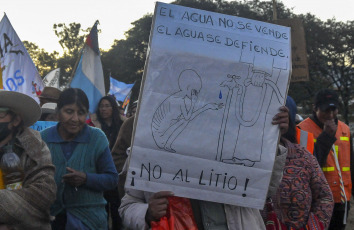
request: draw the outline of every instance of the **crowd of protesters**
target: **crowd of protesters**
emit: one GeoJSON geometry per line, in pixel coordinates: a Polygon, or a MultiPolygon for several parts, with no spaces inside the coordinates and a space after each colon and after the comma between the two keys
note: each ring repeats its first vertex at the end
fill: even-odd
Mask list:
{"type": "MultiPolygon", "coordinates": [[[[39,97],[40,105],[32,98],[20,93],[0,90],[0,156],[10,152],[18,156],[23,176],[21,188],[16,190],[5,189],[5,182],[0,174],[0,229],[43,229],[64,230],[79,229],[86,230],[149,229],[166,215],[170,199],[175,196],[170,190],[153,193],[124,188],[130,153],[137,101],[131,104],[126,114],[113,96],[105,96],[98,102],[96,113],[89,114],[89,100],[81,89],[71,88],[62,91],[49,87],[39,97]],[[38,133],[29,127],[39,120],[44,121],[57,121],[55,125],[38,133]]],[[[337,94],[333,90],[325,89],[318,92],[315,97],[312,116],[299,123],[296,119],[296,105],[293,99],[288,96],[285,106],[280,107],[271,124],[279,126],[281,134],[264,210],[183,198],[190,212],[185,214],[185,218],[194,220],[188,229],[255,229],[325,229],[338,230],[345,229],[352,191],[352,148],[349,127],[337,119],[339,103],[337,94]]]]}

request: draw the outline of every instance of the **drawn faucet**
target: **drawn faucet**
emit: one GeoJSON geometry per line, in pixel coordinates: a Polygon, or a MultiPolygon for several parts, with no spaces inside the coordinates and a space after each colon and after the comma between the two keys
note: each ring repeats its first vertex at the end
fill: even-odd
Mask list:
{"type": "Polygon", "coordinates": [[[236,118],[239,123],[237,130],[237,135],[236,139],[238,141],[238,136],[241,126],[248,127],[254,126],[259,119],[266,96],[267,90],[270,87],[275,94],[281,105],[284,100],[276,84],[270,79],[271,75],[263,71],[257,70],[251,70],[251,77],[247,77],[243,82],[240,76],[234,75],[226,75],[229,79],[224,81],[219,85],[222,87],[227,87],[228,91],[226,99],[226,103],[221,126],[218,143],[216,159],[217,161],[221,161],[225,163],[238,164],[244,165],[250,167],[254,165],[254,159],[248,159],[244,157],[240,159],[235,156],[236,149],[237,145],[237,141],[236,142],[235,150],[232,157],[223,157],[224,140],[224,136],[226,132],[227,122],[229,114],[232,98],[236,92],[236,107],[235,112],[236,118]],[[250,85],[261,88],[261,95],[255,112],[251,119],[246,119],[244,116],[243,107],[246,93],[247,89],[250,85]]]}

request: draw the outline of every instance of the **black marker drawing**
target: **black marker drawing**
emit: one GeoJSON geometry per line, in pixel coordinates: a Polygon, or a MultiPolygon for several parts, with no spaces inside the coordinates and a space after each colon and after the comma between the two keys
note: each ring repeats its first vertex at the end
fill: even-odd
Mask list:
{"type": "Polygon", "coordinates": [[[280,104],[285,100],[276,84],[282,70],[273,66],[272,67],[272,75],[264,71],[255,69],[253,64],[248,63],[248,73],[246,78],[244,79],[239,75],[228,75],[228,80],[223,81],[220,85],[222,87],[227,87],[228,91],[225,105],[225,109],[220,130],[217,151],[216,160],[225,163],[243,165],[249,167],[253,167],[256,162],[260,162],[262,153],[264,130],[267,112],[272,100],[273,94],[275,94],[280,104]],[[236,143],[225,143],[225,137],[228,118],[234,114],[238,122],[237,127],[233,127],[236,131],[236,143]],[[245,107],[250,106],[245,103],[245,99],[248,87],[252,87],[260,92],[252,100],[256,102],[257,106],[248,107],[248,110],[252,112],[252,116],[245,116],[245,107]],[[235,146],[232,152],[223,151],[226,144],[234,144],[235,146]],[[245,152],[245,150],[249,149],[249,143],[252,143],[253,146],[259,146],[258,150],[254,150],[245,152]],[[238,136],[248,134],[252,134],[247,137],[252,139],[250,142],[242,139],[238,136]],[[248,131],[253,128],[252,132],[248,131]],[[234,109],[236,113],[232,113],[234,109]]]}
{"type": "Polygon", "coordinates": [[[197,72],[191,69],[186,69],[181,72],[178,79],[178,83],[180,91],[174,93],[165,99],[158,107],[153,116],[151,125],[153,138],[156,144],[159,148],[169,152],[175,153],[176,152],[172,147],[172,145],[176,139],[193,119],[202,113],[210,109],[215,110],[221,109],[223,107],[223,103],[208,103],[201,107],[197,108],[198,96],[202,88],[202,81],[197,72]]]}

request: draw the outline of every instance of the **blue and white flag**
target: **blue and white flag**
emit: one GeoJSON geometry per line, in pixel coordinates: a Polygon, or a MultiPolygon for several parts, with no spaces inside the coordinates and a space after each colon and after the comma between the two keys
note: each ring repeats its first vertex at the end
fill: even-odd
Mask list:
{"type": "Polygon", "coordinates": [[[90,106],[89,112],[94,113],[97,107],[99,101],[105,94],[105,89],[104,78],[98,43],[97,26],[98,22],[97,20],[95,24],[92,28],[86,40],[79,63],[76,70],[73,78],[70,84],[70,88],[79,88],[83,90],[86,94],[89,100],[90,106]]]}
{"type": "Polygon", "coordinates": [[[38,102],[38,97],[43,89],[43,83],[41,78],[36,67],[33,62],[29,54],[15,31],[6,15],[4,15],[0,23],[0,42],[1,40],[0,49],[0,88],[3,88],[4,90],[13,91],[19,92],[30,96],[38,102]]]}
{"type": "Polygon", "coordinates": [[[134,85],[134,83],[132,84],[127,84],[114,79],[115,78],[110,77],[110,89],[108,94],[113,95],[114,95],[117,101],[123,101],[131,90],[134,85]]]}

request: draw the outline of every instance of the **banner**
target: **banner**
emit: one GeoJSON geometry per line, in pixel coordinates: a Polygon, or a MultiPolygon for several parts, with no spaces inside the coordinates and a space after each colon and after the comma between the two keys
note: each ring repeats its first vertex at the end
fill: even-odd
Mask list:
{"type": "Polygon", "coordinates": [[[55,69],[50,72],[43,78],[43,82],[45,86],[49,87],[53,87],[59,89],[60,89],[59,83],[60,69],[61,68],[56,68],[58,69],[55,69]]]}
{"type": "Polygon", "coordinates": [[[131,90],[134,85],[135,84],[127,84],[123,82],[121,82],[111,77],[110,78],[110,89],[108,93],[108,94],[113,95],[114,95],[117,101],[124,101],[127,96],[131,90]]]}
{"type": "Polygon", "coordinates": [[[279,107],[285,104],[291,71],[290,28],[242,18],[157,2],[155,9],[142,85],[133,137],[132,152],[125,187],[152,192],[163,191],[172,191],[178,196],[261,209],[264,205],[272,171],[279,138],[279,127],[271,124],[273,117],[279,112],[279,107]]]}
{"type": "Polygon", "coordinates": [[[70,87],[75,88],[79,88],[83,90],[86,94],[89,100],[90,113],[94,113],[98,105],[99,100],[105,95],[105,89],[104,78],[98,43],[97,26],[98,20],[94,25],[89,34],[86,40],[79,63],[77,67],[73,78],[70,84],[70,87]]]}
{"type": "Polygon", "coordinates": [[[43,83],[41,78],[31,58],[10,22],[7,16],[5,14],[0,23],[0,47],[1,47],[0,51],[1,55],[0,62],[2,82],[2,86],[4,90],[13,91],[19,92],[30,96],[39,102],[38,97],[43,89],[43,83]]]}
{"type": "Polygon", "coordinates": [[[35,130],[40,132],[41,131],[47,128],[57,125],[58,122],[52,121],[37,121],[36,123],[29,127],[35,130]]]}

